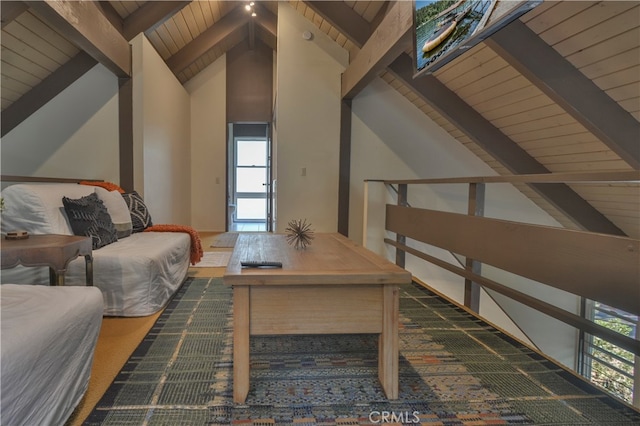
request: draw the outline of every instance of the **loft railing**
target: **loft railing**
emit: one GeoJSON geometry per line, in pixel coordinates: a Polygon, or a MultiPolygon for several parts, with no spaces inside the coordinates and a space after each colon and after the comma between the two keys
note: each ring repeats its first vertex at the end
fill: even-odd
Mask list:
{"type": "Polygon", "coordinates": [[[0,182],[25,183],[78,183],[84,181],[91,181],[102,182],[103,180],[94,179],[72,178],[45,177],[22,176],[13,175],[0,175],[0,182]]]}
{"type": "MultiPolygon", "coordinates": [[[[585,333],[601,338],[635,355],[637,361],[640,356],[640,340],[617,332],[584,317],[584,311],[577,315],[481,275],[482,264],[487,264],[500,269],[570,293],[626,312],[640,317],[640,239],[522,223],[484,217],[484,203],[485,185],[494,183],[529,184],[631,183],[640,182],[640,171],[613,171],[609,172],[553,173],[549,174],[402,180],[365,180],[365,220],[364,239],[366,243],[369,183],[380,182],[394,189],[397,195],[397,204],[385,204],[385,229],[396,234],[396,239],[384,238],[384,242],[396,248],[396,263],[404,268],[406,253],[465,278],[464,305],[475,312],[479,312],[480,288],[490,289],[574,327],[580,331],[580,347],[585,345],[585,333]],[[408,203],[409,185],[468,184],[467,215],[412,207],[408,203]],[[466,258],[463,268],[411,247],[407,243],[408,239],[427,244],[466,258]]],[[[636,383],[640,384],[639,368],[635,368],[636,383]]]]}

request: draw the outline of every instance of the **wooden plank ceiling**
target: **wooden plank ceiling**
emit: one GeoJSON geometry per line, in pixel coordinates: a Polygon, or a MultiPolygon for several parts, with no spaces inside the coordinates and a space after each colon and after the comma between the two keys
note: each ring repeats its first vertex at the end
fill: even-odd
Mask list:
{"type": "MultiPolygon", "coordinates": [[[[408,74],[409,49],[379,74],[381,78],[500,174],[640,169],[640,3],[635,1],[547,1],[490,39],[480,43],[433,74],[413,81],[408,74]],[[446,107],[449,103],[468,113],[455,113],[446,107]],[[526,56],[517,50],[518,43],[527,45],[526,56]]],[[[237,44],[262,42],[276,50],[277,1],[258,1],[254,7],[258,16],[252,18],[244,9],[246,2],[226,1],[105,1],[92,4],[127,41],[142,31],[182,84],[192,78],[237,44]]],[[[38,108],[40,102],[57,93],[101,59],[74,38],[52,16],[57,17],[37,2],[2,1],[2,82],[1,87],[3,135],[16,123],[38,108]]],[[[640,238],[640,183],[617,184],[570,184],[552,190],[518,183],[517,188],[567,228],[588,229],[640,238]]],[[[291,6],[349,52],[353,61],[394,2],[382,1],[288,1],[291,6]]]]}

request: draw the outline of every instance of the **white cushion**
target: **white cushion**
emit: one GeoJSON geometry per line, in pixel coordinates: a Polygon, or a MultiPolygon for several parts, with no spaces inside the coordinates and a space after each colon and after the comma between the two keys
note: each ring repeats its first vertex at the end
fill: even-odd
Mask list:
{"type": "Polygon", "coordinates": [[[112,191],[109,191],[101,187],[96,187],[95,191],[98,197],[103,203],[107,209],[116,228],[118,239],[124,238],[130,236],[132,232],[132,221],[129,209],[121,193],[116,190],[112,191]]]}
{"type": "Polygon", "coordinates": [[[90,186],[64,183],[60,184],[54,183],[50,184],[20,184],[12,185],[1,191],[5,202],[5,209],[2,214],[2,231],[6,232],[18,230],[24,230],[34,235],[39,234],[53,234],[74,235],[65,214],[62,201],[63,195],[73,199],[88,195],[94,191],[94,187],[90,186]]]}

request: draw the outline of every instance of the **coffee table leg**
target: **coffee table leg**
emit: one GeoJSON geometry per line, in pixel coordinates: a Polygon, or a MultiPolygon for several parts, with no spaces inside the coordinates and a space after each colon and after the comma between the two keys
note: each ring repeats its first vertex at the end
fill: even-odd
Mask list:
{"type": "Polygon", "coordinates": [[[383,288],[383,311],[382,332],[379,338],[379,364],[378,369],[379,375],[379,379],[388,399],[398,399],[398,393],[399,343],[398,338],[399,316],[399,287],[386,284],[383,288]]]}
{"type": "Polygon", "coordinates": [[[233,286],[234,332],[233,363],[233,396],[234,402],[241,403],[245,402],[249,389],[249,372],[250,368],[249,353],[249,328],[250,322],[249,307],[249,286],[233,286]]]}

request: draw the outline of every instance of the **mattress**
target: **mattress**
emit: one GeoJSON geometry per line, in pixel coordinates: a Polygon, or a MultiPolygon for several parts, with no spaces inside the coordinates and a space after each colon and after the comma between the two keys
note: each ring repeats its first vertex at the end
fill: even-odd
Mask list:
{"type": "MultiPolygon", "coordinates": [[[[103,314],[107,316],[119,316],[134,317],[151,315],[163,308],[187,276],[190,256],[190,236],[186,233],[164,232],[144,232],[135,234],[93,251],[93,270],[94,286],[102,291],[104,306],[103,314]]],[[[43,284],[48,286],[49,280],[48,268],[33,267],[29,268],[19,266],[15,268],[2,271],[2,282],[43,284]]],[[[85,261],[83,257],[79,257],[69,264],[65,278],[65,286],[85,286],[85,261]]]]}
{"type": "Polygon", "coordinates": [[[57,287],[5,284],[0,287],[0,342],[1,424],[16,426],[23,425],[63,425],[86,392],[93,362],[93,357],[102,319],[102,298],[99,289],[91,287],[57,287]]]}

